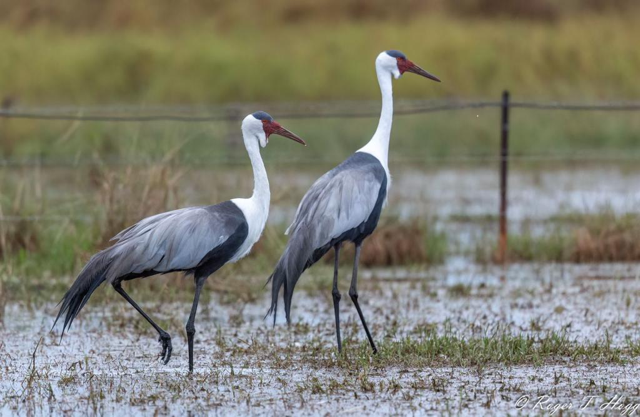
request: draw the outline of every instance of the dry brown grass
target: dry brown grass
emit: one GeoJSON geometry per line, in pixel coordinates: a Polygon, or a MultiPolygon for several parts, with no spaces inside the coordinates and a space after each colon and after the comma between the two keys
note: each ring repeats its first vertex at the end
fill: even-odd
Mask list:
{"type": "Polygon", "coordinates": [[[540,0],[463,0],[454,2],[443,0],[406,0],[391,2],[384,0],[328,0],[321,2],[313,0],[245,0],[233,2],[190,1],[188,6],[168,1],[135,0],[112,0],[97,2],[74,0],[55,2],[44,0],[29,0],[18,2],[7,0],[0,0],[0,22],[24,30],[40,24],[54,25],[72,30],[112,30],[136,28],[169,30],[198,22],[215,22],[217,26],[225,28],[247,19],[282,23],[323,22],[339,19],[353,21],[395,19],[408,19],[444,11],[461,16],[489,18],[504,17],[549,21],[582,11],[591,12],[626,12],[637,6],[637,0],[588,0],[566,1],[540,0]],[[260,10],[257,14],[247,11],[260,10]]]}
{"type": "Polygon", "coordinates": [[[427,241],[426,236],[427,232],[426,228],[416,224],[389,223],[380,226],[370,237],[365,240],[361,254],[361,263],[366,266],[386,266],[416,264],[429,262],[426,246],[427,241]]]}
{"type": "MultiPolygon", "coordinates": [[[[550,220],[558,224],[538,236],[527,232],[509,236],[507,259],[512,262],[568,262],[579,263],[602,262],[635,262],[640,261],[640,217],[635,214],[618,215],[608,212],[597,214],[577,214],[559,217],[550,220]]],[[[476,260],[480,262],[498,262],[497,252],[495,246],[484,242],[478,242],[476,249],[476,260]]]]}
{"type": "MultiPolygon", "coordinates": [[[[5,189],[7,200],[0,199],[0,260],[8,256],[23,251],[34,251],[38,249],[40,245],[38,234],[38,230],[35,223],[26,219],[20,217],[26,216],[30,210],[27,206],[27,201],[33,198],[41,195],[41,186],[38,175],[36,178],[36,184],[30,184],[24,179],[19,181],[14,189],[8,190],[5,189]],[[11,221],[4,221],[5,218],[11,219],[11,221]],[[12,221],[15,217],[16,221],[12,221]]],[[[41,206],[41,204],[36,204],[36,206],[41,206]]]]}
{"type": "Polygon", "coordinates": [[[561,2],[555,2],[551,0],[538,0],[534,1],[526,0],[512,0],[508,1],[496,0],[462,0],[464,1],[451,2],[448,8],[454,12],[469,16],[496,17],[504,17],[533,19],[545,21],[552,21],[558,19],[565,11],[566,5],[561,2]]]}
{"type": "Polygon", "coordinates": [[[101,169],[94,170],[92,176],[92,182],[97,188],[95,197],[104,214],[104,218],[100,226],[99,243],[104,245],[117,233],[141,219],[151,215],[179,208],[182,202],[179,193],[179,180],[185,171],[179,169],[175,169],[169,164],[160,164],[144,168],[127,167],[123,170],[101,169]]]}
{"type": "Polygon", "coordinates": [[[574,232],[573,244],[569,256],[571,261],[576,262],[633,262],[640,261],[640,221],[624,221],[614,222],[607,225],[590,226],[585,226],[581,227],[574,232]]]}
{"type": "MultiPolygon", "coordinates": [[[[0,225],[0,258],[22,251],[32,252],[38,250],[40,246],[38,231],[33,222],[22,220],[14,222],[3,222],[3,225],[0,225]]],[[[2,213],[0,209],[0,217],[2,217],[2,213]]]]}
{"type": "MultiPolygon", "coordinates": [[[[386,221],[379,226],[374,233],[365,240],[362,247],[360,262],[362,266],[371,267],[376,266],[380,267],[389,266],[429,264],[441,263],[444,259],[447,243],[445,235],[433,232],[423,222],[417,221],[406,223],[395,221],[386,221]]],[[[345,243],[342,248],[340,259],[341,264],[348,265],[352,264],[354,253],[354,245],[345,243]]],[[[323,260],[330,265],[334,263],[334,252],[330,251],[323,260]]]]}

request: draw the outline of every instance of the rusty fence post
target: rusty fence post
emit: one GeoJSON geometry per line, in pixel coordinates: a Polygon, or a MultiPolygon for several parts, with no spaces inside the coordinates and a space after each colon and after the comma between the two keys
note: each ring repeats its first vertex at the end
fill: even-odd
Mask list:
{"type": "Polygon", "coordinates": [[[508,148],[509,126],[509,101],[510,95],[506,89],[502,95],[501,135],[500,168],[500,204],[499,219],[500,223],[499,236],[499,248],[498,261],[505,264],[507,260],[507,185],[508,163],[508,148]]]}

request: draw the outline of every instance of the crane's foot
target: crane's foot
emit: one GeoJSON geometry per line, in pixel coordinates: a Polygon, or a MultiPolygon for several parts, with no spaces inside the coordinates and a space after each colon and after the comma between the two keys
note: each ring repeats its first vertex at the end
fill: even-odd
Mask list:
{"type": "Polygon", "coordinates": [[[162,351],[160,355],[161,360],[163,361],[165,365],[169,362],[172,352],[172,347],[171,336],[165,332],[160,334],[159,341],[162,346],[162,351]]]}

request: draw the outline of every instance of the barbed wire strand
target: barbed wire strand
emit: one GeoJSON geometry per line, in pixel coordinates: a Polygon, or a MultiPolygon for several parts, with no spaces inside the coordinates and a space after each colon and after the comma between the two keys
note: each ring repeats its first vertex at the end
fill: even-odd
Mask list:
{"type": "MultiPolygon", "coordinates": [[[[139,160],[114,158],[106,160],[49,159],[14,159],[6,158],[0,160],[0,168],[26,168],[30,167],[53,168],[73,168],[106,166],[111,167],[126,167],[130,166],[145,167],[160,165],[178,165],[173,162],[167,162],[161,159],[143,161],[139,160]]],[[[606,155],[601,153],[591,155],[577,154],[549,154],[545,155],[535,154],[509,155],[507,159],[516,162],[629,162],[640,161],[640,154],[619,153],[606,155]]],[[[432,156],[405,158],[393,158],[390,163],[397,165],[408,164],[492,163],[501,161],[501,157],[494,155],[472,155],[432,156]]],[[[246,159],[211,160],[179,160],[179,166],[197,169],[213,170],[236,166],[246,166],[246,159]]],[[[295,166],[311,166],[320,167],[335,164],[340,162],[335,160],[303,159],[296,158],[295,160],[285,159],[268,160],[264,162],[268,166],[280,165],[295,166]]]]}
{"type": "MultiPolygon", "coordinates": [[[[187,106],[158,106],[150,108],[137,108],[133,106],[78,107],[10,108],[0,109],[0,118],[64,121],[111,122],[152,122],[157,121],[198,122],[232,121],[241,119],[243,109],[269,107],[264,105],[237,104],[224,107],[199,109],[187,106]],[[149,111],[149,109],[158,113],[130,115],[112,114],[118,112],[132,112],[149,111]],[[209,115],[194,115],[195,111],[217,113],[209,115]]],[[[286,105],[278,104],[272,106],[277,109],[273,113],[281,119],[330,118],[362,118],[377,117],[380,110],[338,112],[325,109],[334,109],[342,105],[351,108],[374,106],[372,101],[366,102],[334,102],[291,104],[286,105]],[[291,108],[301,109],[296,111],[291,108]]],[[[571,103],[553,102],[515,101],[510,103],[511,108],[538,110],[579,111],[640,111],[640,102],[571,103]]],[[[395,115],[412,115],[426,113],[486,108],[498,108],[502,106],[502,102],[488,100],[463,102],[450,100],[440,101],[401,101],[399,108],[395,111],[395,115]]],[[[518,161],[632,161],[640,159],[640,155],[617,154],[617,155],[510,155],[509,159],[518,161]]],[[[410,158],[394,162],[498,162],[500,157],[485,155],[462,155],[449,157],[410,158]]],[[[47,216],[0,216],[0,222],[80,220],[89,221],[88,216],[71,216],[49,215],[47,216]]],[[[0,167],[8,167],[36,165],[41,166],[79,166],[79,162],[63,161],[22,160],[2,159],[0,163],[0,167]]],[[[104,165],[104,161],[85,161],[81,165],[104,165]]],[[[117,160],[110,163],[126,165],[135,161],[117,160]]],[[[158,163],[152,161],[148,164],[158,163]]]]}
{"type": "MultiPolygon", "coordinates": [[[[280,119],[347,118],[367,118],[379,116],[379,109],[353,111],[352,109],[374,107],[371,101],[363,102],[328,102],[316,103],[257,105],[248,104],[204,108],[177,106],[152,107],[153,114],[138,114],[148,109],[129,106],[85,107],[66,107],[61,109],[56,107],[0,109],[0,118],[29,119],[59,121],[123,122],[148,122],[161,121],[192,122],[196,123],[239,120],[244,114],[241,109],[256,108],[274,108],[273,114],[280,119]],[[339,112],[333,109],[342,106],[351,109],[339,112]],[[135,114],[114,114],[122,111],[135,114]],[[211,113],[203,116],[202,112],[211,113]]],[[[640,102],[571,103],[555,102],[516,101],[509,103],[512,108],[539,110],[587,111],[640,111],[640,102]]],[[[497,108],[502,106],[501,101],[474,101],[464,102],[447,100],[443,101],[414,101],[401,101],[394,113],[398,115],[411,115],[436,112],[486,108],[497,108]]]]}

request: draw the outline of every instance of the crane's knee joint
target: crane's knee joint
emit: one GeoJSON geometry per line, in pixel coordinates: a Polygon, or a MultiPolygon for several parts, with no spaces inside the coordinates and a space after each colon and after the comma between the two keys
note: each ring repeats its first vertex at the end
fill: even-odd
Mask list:
{"type": "Polygon", "coordinates": [[[120,290],[121,288],[121,282],[117,281],[113,281],[115,282],[112,282],[112,287],[116,290],[120,290]]]}
{"type": "Polygon", "coordinates": [[[189,335],[194,335],[196,333],[195,326],[192,324],[187,324],[186,329],[186,333],[189,335]]]}
{"type": "Polygon", "coordinates": [[[352,300],[356,300],[358,299],[358,295],[357,290],[356,290],[352,288],[349,291],[349,295],[352,300]]]}
{"type": "Polygon", "coordinates": [[[332,292],[332,294],[334,301],[338,301],[338,303],[341,299],[341,293],[336,289],[335,288],[332,292]]]}

